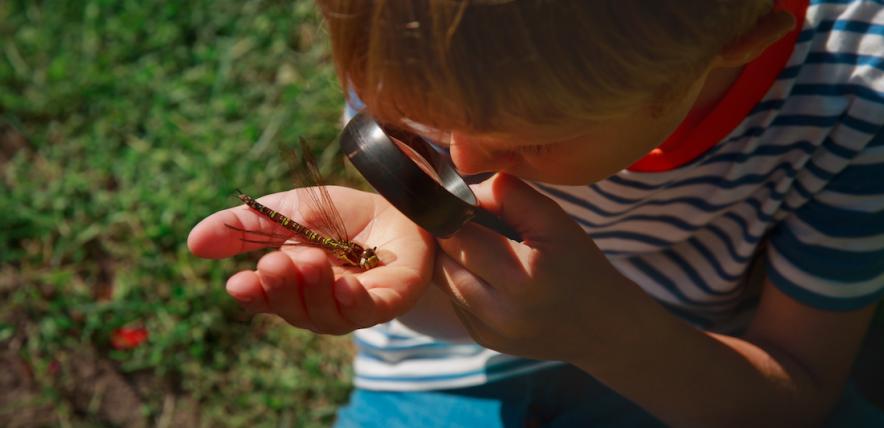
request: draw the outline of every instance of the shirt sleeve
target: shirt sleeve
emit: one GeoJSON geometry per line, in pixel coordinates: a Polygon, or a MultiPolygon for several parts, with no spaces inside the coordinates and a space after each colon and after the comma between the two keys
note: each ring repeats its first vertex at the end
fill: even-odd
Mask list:
{"type": "Polygon", "coordinates": [[[771,231],[767,255],[768,277],[779,290],[807,305],[826,310],[853,310],[875,303],[884,295],[884,132],[880,132],[849,163],[806,203],[791,214],[771,231]]]}

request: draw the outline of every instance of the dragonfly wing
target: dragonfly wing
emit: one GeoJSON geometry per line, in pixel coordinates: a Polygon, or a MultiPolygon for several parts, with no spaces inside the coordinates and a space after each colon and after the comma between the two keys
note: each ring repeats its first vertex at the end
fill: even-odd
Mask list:
{"type": "Polygon", "coordinates": [[[303,167],[307,174],[308,187],[304,188],[302,192],[307,195],[307,201],[316,216],[314,222],[317,230],[343,242],[350,239],[343,219],[336,207],[324,183],[317,164],[305,140],[301,137],[300,142],[303,161],[303,167]]]}

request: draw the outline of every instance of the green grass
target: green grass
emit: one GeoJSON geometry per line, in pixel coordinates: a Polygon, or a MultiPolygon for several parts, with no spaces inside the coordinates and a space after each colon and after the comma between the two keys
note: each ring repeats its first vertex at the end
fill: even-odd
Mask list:
{"type": "Polygon", "coordinates": [[[233,272],[253,266],[254,257],[220,261],[199,260],[188,253],[185,243],[190,228],[209,213],[236,204],[233,188],[259,195],[291,188],[291,171],[277,148],[294,144],[301,135],[319,147],[324,171],[333,181],[345,178],[334,146],[322,149],[335,136],[342,100],[319,19],[312,2],[216,0],[173,2],[120,0],[40,1],[0,1],[0,252],[0,345],[5,363],[17,363],[28,391],[0,404],[0,424],[96,426],[135,420],[151,425],[187,421],[205,426],[322,426],[330,424],[336,406],[346,400],[350,379],[348,339],[315,337],[266,318],[250,319],[224,294],[224,281],[233,272]],[[106,361],[135,400],[127,416],[114,416],[101,402],[114,398],[93,384],[82,398],[83,362],[106,361]],[[151,333],[147,343],[125,352],[109,346],[111,333],[121,326],[144,326],[151,333]],[[37,420],[20,419],[31,410],[37,420]]]}

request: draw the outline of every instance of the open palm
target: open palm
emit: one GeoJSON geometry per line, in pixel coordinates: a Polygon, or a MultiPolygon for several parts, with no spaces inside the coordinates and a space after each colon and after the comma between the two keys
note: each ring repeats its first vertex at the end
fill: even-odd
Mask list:
{"type": "MultiPolygon", "coordinates": [[[[432,237],[413,223],[378,195],[343,187],[328,186],[328,191],[345,224],[349,239],[366,247],[376,247],[381,264],[370,270],[342,266],[335,257],[313,246],[292,244],[298,237],[261,214],[243,205],[214,213],[194,227],[188,239],[188,245],[192,253],[200,257],[215,259],[228,257],[262,248],[275,247],[280,249],[262,257],[254,271],[241,271],[228,279],[227,291],[250,311],[275,313],[293,325],[320,333],[341,334],[390,320],[408,311],[420,296],[430,280],[435,252],[435,245],[432,237]],[[287,238],[295,238],[283,245],[287,238]]],[[[320,214],[310,202],[303,188],[261,197],[259,202],[308,227],[319,223],[320,214]]]]}

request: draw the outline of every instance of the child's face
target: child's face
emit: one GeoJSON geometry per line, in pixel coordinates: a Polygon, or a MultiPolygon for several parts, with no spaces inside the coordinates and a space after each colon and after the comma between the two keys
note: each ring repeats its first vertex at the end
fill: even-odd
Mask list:
{"type": "Polygon", "coordinates": [[[467,174],[486,172],[505,172],[525,179],[564,185],[583,185],[603,179],[629,166],[664,141],[688,113],[695,101],[702,86],[698,81],[683,98],[671,101],[662,113],[654,114],[649,106],[638,107],[629,114],[600,123],[588,125],[581,136],[569,140],[549,141],[530,141],[515,135],[508,138],[489,139],[452,132],[451,143],[451,156],[458,170],[467,174]]]}

